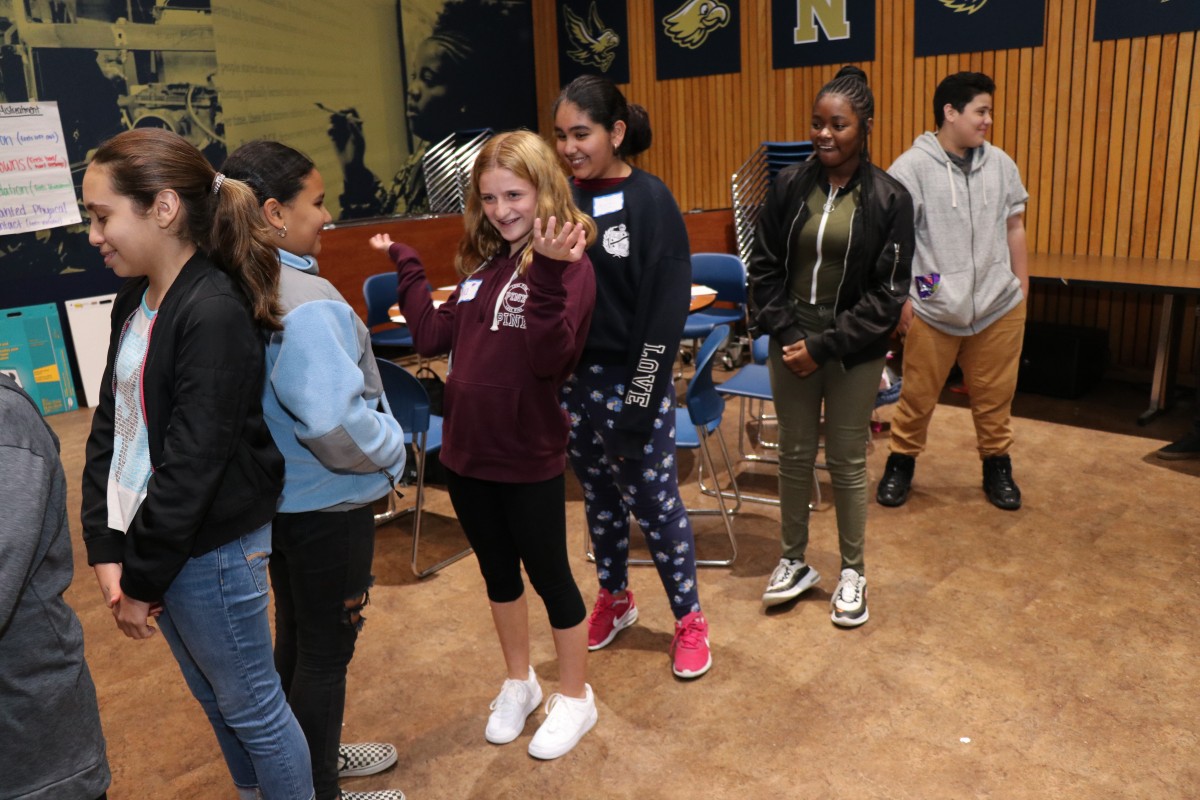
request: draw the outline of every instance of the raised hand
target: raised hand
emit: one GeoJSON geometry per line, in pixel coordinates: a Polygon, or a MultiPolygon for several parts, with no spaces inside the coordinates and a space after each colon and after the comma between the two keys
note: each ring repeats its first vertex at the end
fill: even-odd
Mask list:
{"type": "Polygon", "coordinates": [[[533,224],[532,243],[535,251],[547,258],[574,263],[581,258],[586,247],[586,228],[580,224],[567,222],[556,232],[556,217],[552,216],[546,222],[544,232],[542,221],[536,217],[533,224]]]}
{"type": "Polygon", "coordinates": [[[393,241],[388,233],[380,233],[372,236],[369,240],[369,244],[371,248],[387,253],[393,241]]]}

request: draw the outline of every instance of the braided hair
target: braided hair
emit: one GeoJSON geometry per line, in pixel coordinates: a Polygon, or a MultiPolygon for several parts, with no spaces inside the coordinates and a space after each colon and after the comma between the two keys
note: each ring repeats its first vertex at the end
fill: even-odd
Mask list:
{"type": "Polygon", "coordinates": [[[868,84],[866,72],[857,67],[847,64],[839,70],[835,77],[825,84],[814,99],[814,105],[827,95],[836,95],[844,98],[858,118],[861,142],[860,161],[859,169],[861,206],[865,222],[871,206],[870,200],[874,193],[874,179],[868,144],[868,130],[867,121],[873,119],[875,105],[873,93],[868,84]]]}

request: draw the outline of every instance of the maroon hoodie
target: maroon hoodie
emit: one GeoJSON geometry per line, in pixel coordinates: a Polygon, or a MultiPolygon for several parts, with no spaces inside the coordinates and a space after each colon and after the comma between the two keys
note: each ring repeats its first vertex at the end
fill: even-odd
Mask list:
{"type": "Polygon", "coordinates": [[[573,264],[535,255],[525,274],[516,276],[516,258],[497,255],[459,285],[441,308],[433,309],[424,268],[415,249],[395,242],[388,251],[398,270],[398,299],[418,352],[425,357],[452,353],[444,400],[444,429],[441,462],[453,472],[472,478],[509,483],[529,483],[547,480],[565,472],[569,419],[560,405],[559,390],[578,362],[588,334],[596,294],[593,266],[586,255],[573,264]]]}

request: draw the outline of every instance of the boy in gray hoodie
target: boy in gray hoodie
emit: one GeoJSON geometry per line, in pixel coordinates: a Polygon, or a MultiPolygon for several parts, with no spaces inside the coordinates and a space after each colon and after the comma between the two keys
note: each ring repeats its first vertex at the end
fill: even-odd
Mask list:
{"type": "Polygon", "coordinates": [[[898,330],[905,340],[902,390],[891,428],[890,456],[876,495],[879,504],[896,507],[907,501],[917,457],[925,447],[929,423],[948,374],[956,361],[960,364],[969,396],[983,468],[983,487],[991,503],[1005,510],[1019,509],[1022,497],[1013,477],[1009,451],[1012,444],[1011,411],[1024,332],[1028,286],[1026,239],[1023,217],[1028,195],[1013,159],[985,140],[992,123],[993,81],[981,73],[962,72],[949,76],[937,86],[933,102],[937,133],[923,133],[888,171],[912,193],[915,214],[916,244],[909,295],[898,330]]]}

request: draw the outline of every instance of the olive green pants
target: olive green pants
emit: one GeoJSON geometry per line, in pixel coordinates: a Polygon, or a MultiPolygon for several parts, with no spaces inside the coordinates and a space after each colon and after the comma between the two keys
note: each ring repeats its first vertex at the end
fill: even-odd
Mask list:
{"type": "Polygon", "coordinates": [[[879,387],[884,361],[882,357],[845,369],[840,361],[830,360],[811,375],[802,379],[784,365],[780,344],[772,340],[769,361],[774,403],[779,425],[779,487],[781,503],[781,531],[783,558],[804,559],[809,537],[809,521],[815,463],[820,448],[822,407],[824,411],[825,460],[832,481],[842,567],[864,573],[864,548],[867,511],[867,481],[866,458],[870,419],[879,387]]]}

